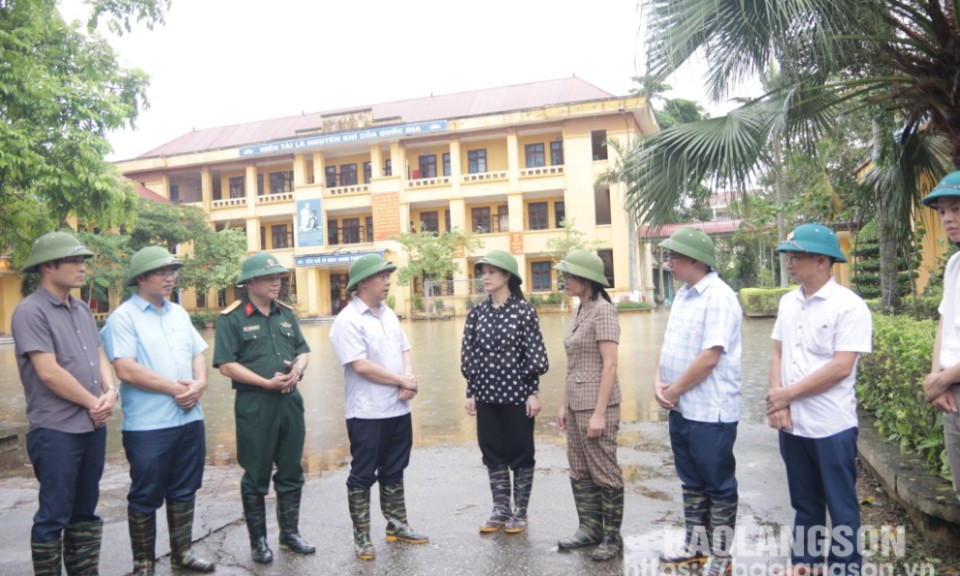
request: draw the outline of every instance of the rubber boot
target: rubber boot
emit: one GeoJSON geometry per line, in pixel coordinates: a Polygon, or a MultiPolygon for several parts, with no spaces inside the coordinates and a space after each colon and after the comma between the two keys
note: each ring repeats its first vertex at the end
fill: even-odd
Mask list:
{"type": "Polygon", "coordinates": [[[575,504],[579,520],[578,528],[572,537],[558,540],[558,548],[562,551],[596,545],[602,541],[602,520],[600,487],[593,483],[592,479],[579,480],[571,478],[571,482],[575,504]]]}
{"type": "Polygon", "coordinates": [[[711,551],[710,557],[705,563],[701,572],[702,576],[724,576],[732,572],[731,550],[734,539],[738,502],[737,498],[723,500],[714,498],[710,503],[708,533],[711,537],[710,545],[711,551]]]}
{"type": "Polygon", "coordinates": [[[593,561],[609,561],[621,555],[623,550],[623,543],[620,531],[622,522],[624,499],[624,490],[622,486],[617,488],[602,488],[603,539],[601,543],[593,552],[592,557],[593,561]]]}
{"type": "Polygon", "coordinates": [[[379,483],[381,511],[387,521],[386,534],[386,542],[393,542],[397,541],[414,544],[424,544],[429,542],[428,536],[418,532],[408,525],[405,501],[404,483],[402,479],[395,483],[386,485],[379,483]]]}
{"type": "Polygon", "coordinates": [[[512,516],[505,526],[505,533],[514,534],[522,533],[526,528],[528,523],[527,516],[527,509],[532,489],[534,474],[534,467],[520,468],[514,471],[513,496],[514,502],[514,508],[512,516]]]}
{"type": "Polygon", "coordinates": [[[67,526],[64,532],[63,543],[63,558],[66,574],[70,576],[99,576],[99,562],[102,534],[103,521],[99,520],[85,522],[79,522],[67,526]]]}
{"type": "Polygon", "coordinates": [[[215,571],[215,564],[199,557],[192,547],[192,532],[195,508],[195,499],[179,501],[167,499],[166,504],[166,510],[171,550],[171,565],[175,568],[202,573],[209,573],[215,571]]]}
{"type": "Polygon", "coordinates": [[[490,516],[479,528],[481,533],[495,533],[511,519],[510,509],[511,489],[509,468],[505,465],[492,467],[488,467],[489,482],[493,501],[493,509],[490,516]]]}
{"type": "Polygon", "coordinates": [[[146,513],[139,513],[128,511],[128,523],[133,559],[133,571],[131,576],[154,576],[156,531],[156,512],[146,513]]]}
{"type": "Polygon", "coordinates": [[[261,564],[271,563],[274,557],[272,551],[267,543],[265,503],[263,494],[243,494],[242,499],[244,514],[250,541],[251,555],[254,562],[261,564]]]}
{"type": "Polygon", "coordinates": [[[375,559],[375,551],[370,538],[370,489],[357,488],[348,486],[348,505],[353,527],[355,554],[358,559],[369,561],[375,559]]]}
{"type": "Polygon", "coordinates": [[[673,554],[661,553],[659,559],[661,564],[669,566],[696,565],[705,563],[710,553],[710,540],[712,536],[708,530],[711,502],[710,496],[705,491],[683,488],[683,496],[685,535],[684,547],[678,552],[673,554]]]}
{"type": "Polygon", "coordinates": [[[62,543],[59,539],[52,542],[31,542],[31,549],[34,573],[37,576],[61,576],[61,565],[62,543]]]}
{"type": "Polygon", "coordinates": [[[302,555],[307,555],[316,553],[316,548],[306,543],[299,532],[299,521],[302,490],[299,488],[293,491],[277,495],[277,514],[280,533],[280,546],[302,555]]]}

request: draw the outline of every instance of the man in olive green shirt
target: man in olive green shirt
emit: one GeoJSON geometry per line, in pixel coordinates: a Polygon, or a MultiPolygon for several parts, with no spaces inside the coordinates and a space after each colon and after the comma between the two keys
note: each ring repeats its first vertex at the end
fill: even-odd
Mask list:
{"type": "Polygon", "coordinates": [[[253,561],[267,564],[274,559],[266,540],[265,495],[269,492],[271,472],[275,463],[274,486],[277,493],[277,511],[281,546],[300,554],[313,554],[316,549],[305,542],[298,531],[299,512],[304,475],[301,463],[305,436],[303,399],[296,387],[307,366],[309,348],[300,330],[293,309],[278,300],[282,276],[289,273],[272,254],[258,253],[245,260],[237,285],[247,287],[247,296],[223,310],[216,324],[215,348],[213,366],[229,377],[236,392],[235,407],[238,461],[245,471],[241,484],[242,501],[250,538],[253,561]]]}

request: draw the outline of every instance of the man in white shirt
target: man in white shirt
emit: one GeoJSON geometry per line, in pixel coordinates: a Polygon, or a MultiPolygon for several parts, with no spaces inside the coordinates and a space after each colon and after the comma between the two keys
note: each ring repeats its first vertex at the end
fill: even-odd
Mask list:
{"type": "Polygon", "coordinates": [[[820,224],[804,224],[793,230],[792,239],[779,245],[777,251],[789,255],[787,270],[800,287],[782,297],[773,333],[774,347],[767,404],[769,426],[779,430],[780,451],[786,467],[791,504],[795,511],[794,532],[795,541],[792,549],[790,574],[797,576],[820,573],[828,566],[830,575],[859,574],[861,555],[857,536],[860,527],[859,504],[855,488],[858,425],[855,383],[859,354],[872,352],[872,316],[863,299],[831,278],[831,267],[836,262],[846,262],[834,231],[820,224]],[[828,552],[825,567],[823,555],[825,548],[828,552]],[[830,530],[826,529],[829,510],[830,530]]]}
{"type": "Polygon", "coordinates": [[[412,428],[409,403],[419,389],[413,371],[409,343],[396,315],[384,302],[389,294],[390,275],[397,267],[376,255],[366,255],[351,264],[347,291],[354,294],[349,304],[338,314],[330,333],[331,342],[344,371],[345,393],[345,415],[352,456],[351,469],[347,482],[349,507],[354,529],[355,556],[363,560],[373,560],[376,554],[369,535],[370,488],[375,482],[379,484],[381,509],[387,521],[386,538],[388,542],[428,543],[428,537],[412,529],[407,523],[403,478],[403,472],[408,464],[412,445],[412,428]]]}
{"type": "MultiPolygon", "coordinates": [[[[960,311],[956,305],[960,295],[960,254],[954,254],[948,261],[944,275],[944,287],[943,296],[939,309],[940,319],[932,357],[932,369],[923,382],[925,400],[943,414],[944,441],[954,478],[960,478],[960,414],[957,409],[960,404],[960,311]]],[[[925,205],[938,211],[950,242],[960,245],[960,171],[947,175],[930,194],[922,200],[925,205]]],[[[960,499],[960,480],[954,482],[956,494],[960,499]]]]}

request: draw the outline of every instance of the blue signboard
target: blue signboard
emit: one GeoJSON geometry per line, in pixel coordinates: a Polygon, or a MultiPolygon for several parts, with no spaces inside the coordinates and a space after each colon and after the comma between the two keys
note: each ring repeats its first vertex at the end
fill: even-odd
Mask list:
{"type": "Polygon", "coordinates": [[[384,251],[362,251],[360,252],[323,254],[303,256],[295,256],[294,259],[296,267],[321,266],[329,266],[346,264],[350,264],[362,257],[368,255],[376,255],[384,258],[384,251]]]}
{"type": "Polygon", "coordinates": [[[240,148],[239,153],[240,157],[268,154],[279,154],[292,152],[303,149],[316,148],[366,141],[404,137],[443,131],[447,130],[447,120],[433,121],[413,124],[397,125],[371,128],[354,131],[326,134],[320,134],[282,141],[271,142],[240,148]]]}
{"type": "Polygon", "coordinates": [[[324,240],[321,203],[321,198],[315,198],[311,199],[297,200],[297,246],[324,246],[324,240]]]}

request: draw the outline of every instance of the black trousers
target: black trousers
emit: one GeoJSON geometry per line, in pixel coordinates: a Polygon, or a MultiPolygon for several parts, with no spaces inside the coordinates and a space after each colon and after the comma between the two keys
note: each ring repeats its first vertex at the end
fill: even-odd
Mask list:
{"type": "Polygon", "coordinates": [[[512,469],[535,467],[534,431],[535,419],[527,417],[525,404],[515,405],[505,405],[477,402],[477,432],[484,465],[490,467],[506,465],[512,469]]]}
{"type": "Polygon", "coordinates": [[[391,485],[403,479],[403,473],[408,464],[412,445],[412,425],[411,414],[383,419],[367,419],[351,418],[346,421],[352,456],[351,468],[347,483],[347,487],[369,489],[376,481],[383,485],[391,485]]]}

